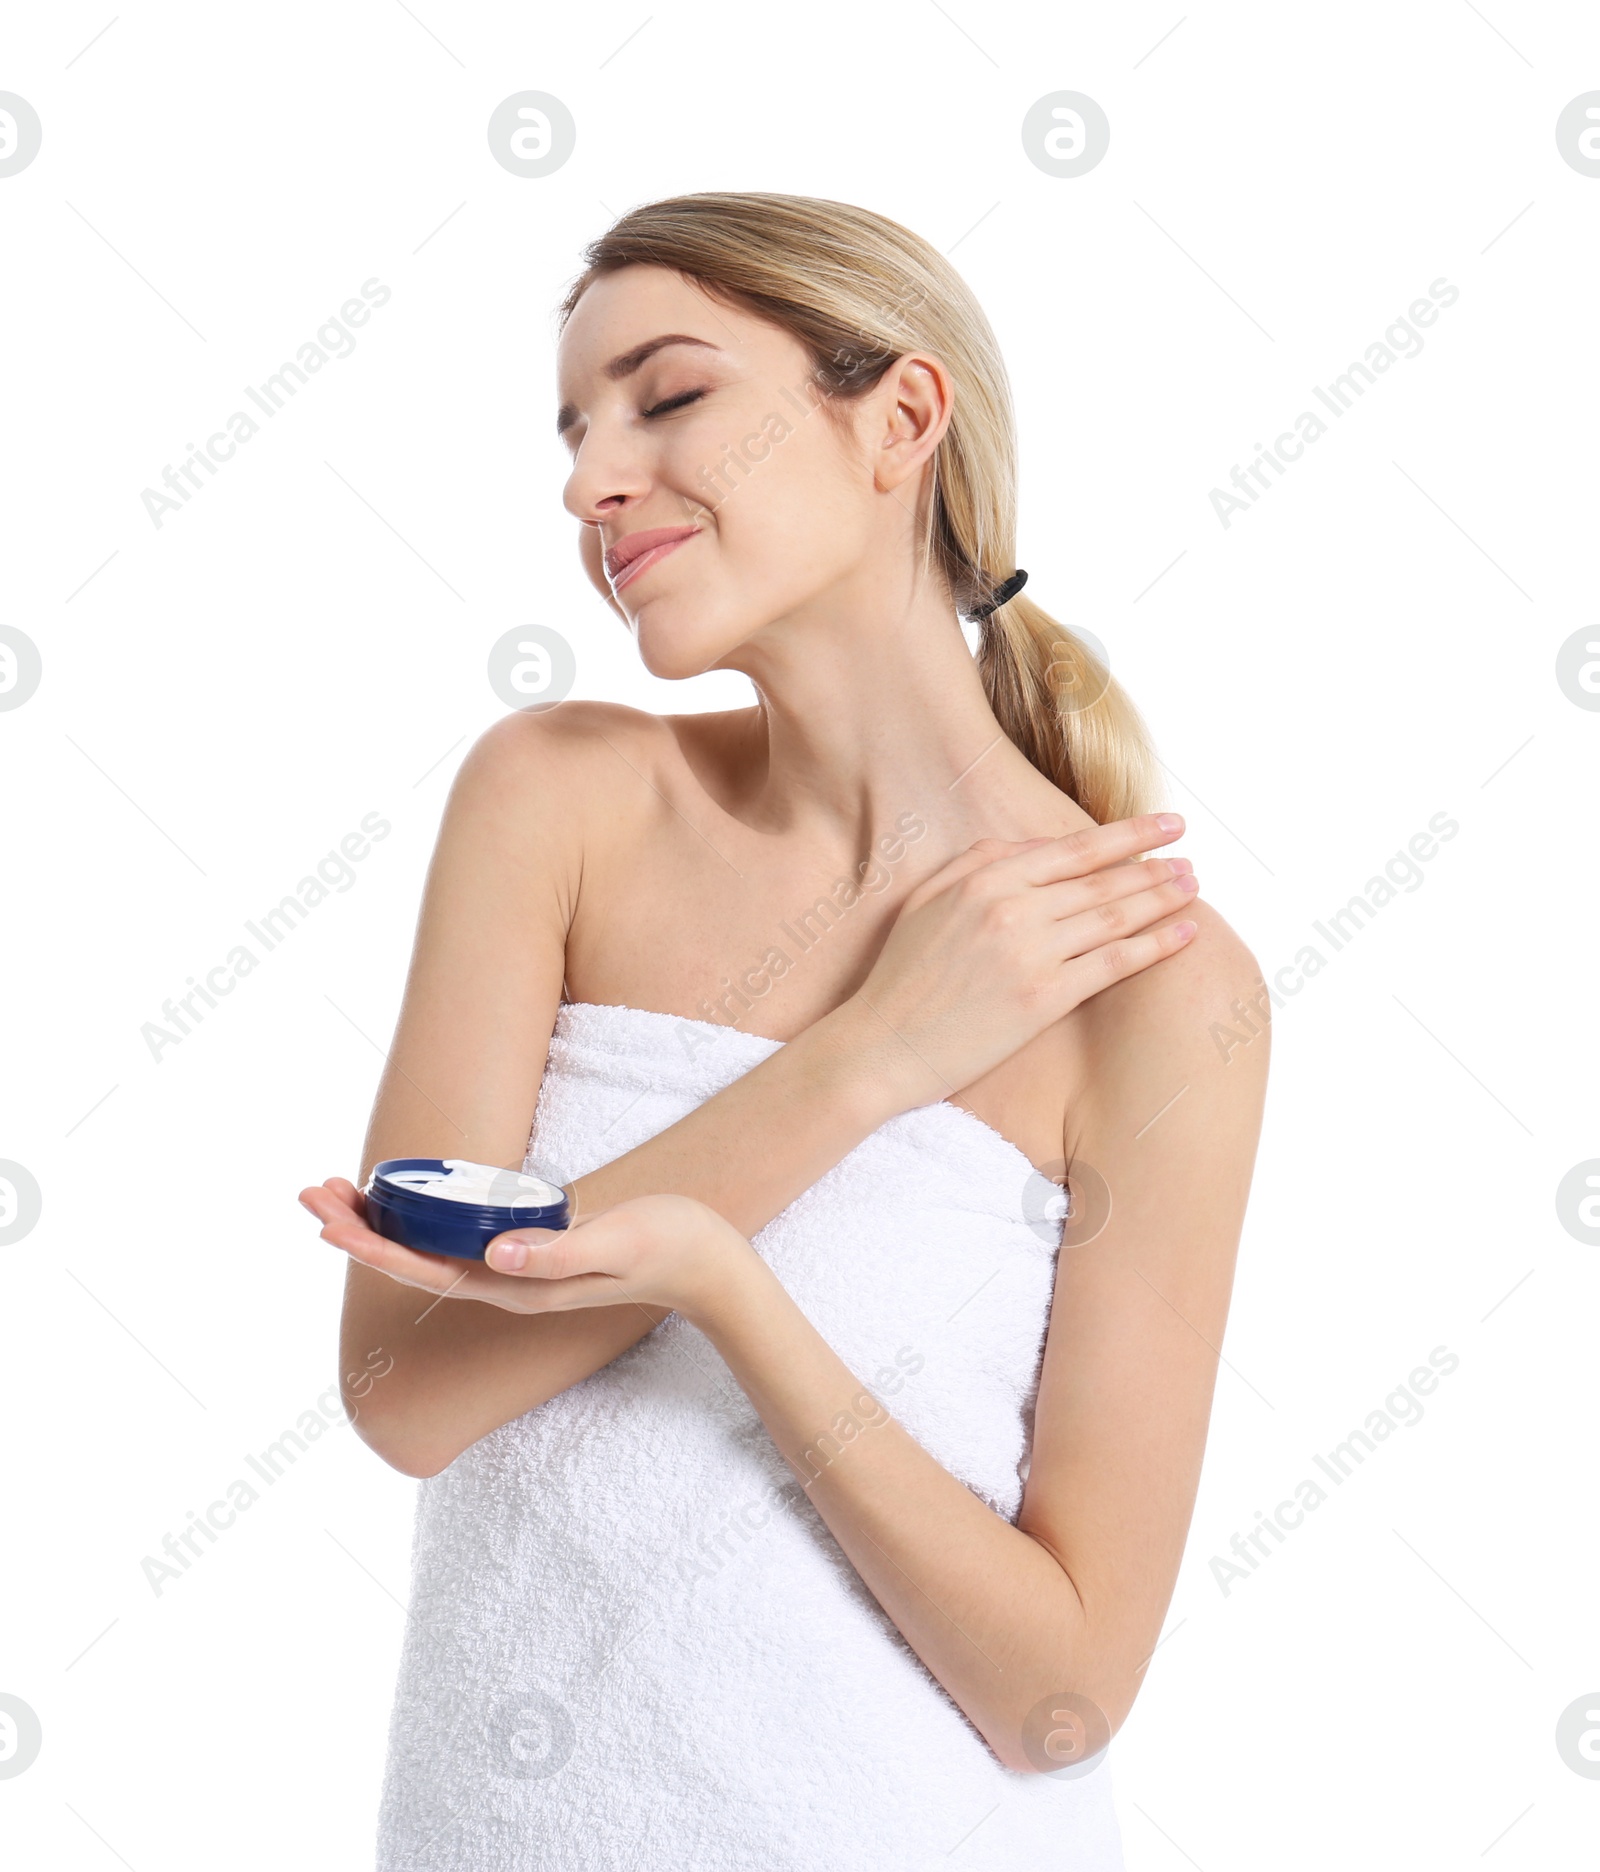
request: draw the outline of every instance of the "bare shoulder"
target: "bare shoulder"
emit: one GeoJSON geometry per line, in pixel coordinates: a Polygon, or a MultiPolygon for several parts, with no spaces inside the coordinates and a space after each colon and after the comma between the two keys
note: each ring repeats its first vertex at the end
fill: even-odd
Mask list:
{"type": "Polygon", "coordinates": [[[577,699],[503,716],[478,736],[458,771],[441,831],[441,845],[459,850],[468,864],[509,860],[520,869],[564,878],[566,900],[575,904],[579,882],[596,876],[696,818],[707,799],[718,804],[734,795],[757,709],[666,716],[608,701],[577,699]]]}
{"type": "Polygon", "coordinates": [[[1083,1007],[1091,1034],[1121,1044],[1143,1031],[1165,1034],[1175,1040],[1194,1031],[1196,1024],[1226,1017],[1236,1000],[1259,993],[1262,975],[1259,963],[1247,945],[1214,907],[1200,898],[1152,927],[1159,930],[1188,919],[1196,925],[1196,935],[1181,949],[1094,996],[1083,1007]]]}
{"type": "Polygon", "coordinates": [[[617,703],[578,698],[537,710],[521,710],[504,716],[478,737],[461,771],[491,793],[501,788],[580,778],[588,785],[597,786],[600,803],[610,805],[612,795],[628,791],[621,779],[626,773],[668,779],[723,759],[746,741],[757,709],[663,716],[617,703]]]}
{"type": "Polygon", "coordinates": [[[1262,971],[1252,951],[1217,910],[1201,899],[1156,926],[1160,928],[1188,919],[1197,925],[1195,937],[1182,949],[1091,997],[1074,1014],[1084,1064],[1081,1084],[1089,1103],[1158,1107],[1163,1086],[1198,1090],[1205,1105],[1237,1106],[1240,1118],[1261,1107],[1270,1049],[1270,1001],[1262,987],[1262,971]]]}
{"type": "Polygon", "coordinates": [[[674,740],[666,719],[622,704],[579,698],[536,710],[520,710],[501,717],[478,737],[460,771],[489,788],[577,775],[616,760],[618,749],[650,754],[669,748],[674,740]]]}
{"type": "Polygon", "coordinates": [[[453,787],[446,821],[462,832],[478,827],[505,841],[538,840],[544,848],[561,847],[578,854],[595,831],[613,827],[637,800],[639,774],[656,771],[671,755],[674,739],[663,718],[618,704],[584,699],[504,715],[479,735],[462,763],[453,787]]]}

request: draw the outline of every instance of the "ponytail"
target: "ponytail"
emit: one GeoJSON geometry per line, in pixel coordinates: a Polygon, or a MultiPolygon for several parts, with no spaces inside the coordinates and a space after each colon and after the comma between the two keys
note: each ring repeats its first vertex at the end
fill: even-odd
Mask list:
{"type": "Polygon", "coordinates": [[[1094,651],[1021,593],[981,621],[977,663],[990,705],[1008,738],[1092,819],[1101,824],[1147,812],[1160,800],[1154,758],[1141,717],[1094,651]]]}

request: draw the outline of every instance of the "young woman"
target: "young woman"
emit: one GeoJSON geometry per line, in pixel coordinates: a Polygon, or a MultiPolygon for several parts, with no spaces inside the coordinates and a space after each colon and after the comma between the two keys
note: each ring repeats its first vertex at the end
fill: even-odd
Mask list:
{"type": "Polygon", "coordinates": [[[362,1160],[429,1154],[525,1168],[568,1185],[577,1220],[567,1233],[511,1231],[479,1266],[412,1253],[367,1230],[357,1188],[338,1178],[301,1196],[350,1260],[341,1347],[347,1402],[368,1445],[420,1487],[411,1600],[381,1813],[380,1872],[437,1868],[1110,1868],[1122,1862],[1104,1755],[1158,1642],[1191,1516],[1263,1101],[1266,1034],[1224,1059],[1210,1034],[1259,973],[1170,848],[1182,821],[1148,813],[1150,761],[1137,715],[1085,648],[1018,591],[1013,413],[995,338],[961,277],[920,237],[864,209],[786,195],[710,193],[640,207],[596,242],[561,311],[558,423],[585,568],[658,677],[738,669],[756,690],[749,709],[661,718],[594,701],[511,714],[477,741],[453,788],[428,880],[403,1007],[362,1160]]]}

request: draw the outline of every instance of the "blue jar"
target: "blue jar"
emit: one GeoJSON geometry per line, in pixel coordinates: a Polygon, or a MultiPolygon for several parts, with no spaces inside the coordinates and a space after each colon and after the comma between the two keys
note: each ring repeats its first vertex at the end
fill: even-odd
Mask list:
{"type": "Polygon", "coordinates": [[[501,1233],[518,1228],[566,1229],[570,1221],[570,1205],[564,1190],[526,1173],[459,1160],[404,1158],[378,1162],[364,1191],[368,1225],[379,1235],[420,1252],[483,1261],[488,1243],[501,1233]]]}

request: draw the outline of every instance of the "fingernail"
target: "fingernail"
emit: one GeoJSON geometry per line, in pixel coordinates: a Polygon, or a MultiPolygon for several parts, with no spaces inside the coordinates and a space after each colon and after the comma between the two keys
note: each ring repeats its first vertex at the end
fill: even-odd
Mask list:
{"type": "Polygon", "coordinates": [[[1181,857],[1173,857],[1166,861],[1174,874],[1179,875],[1192,872],[1193,868],[1191,861],[1181,857]]]}
{"type": "Polygon", "coordinates": [[[1198,890],[1198,882],[1197,877],[1191,873],[1179,875],[1174,881],[1180,889],[1186,892],[1192,892],[1198,890]]]}
{"type": "Polygon", "coordinates": [[[1180,831],[1183,826],[1183,820],[1179,815],[1168,813],[1157,816],[1157,825],[1164,831],[1180,831]]]}
{"type": "Polygon", "coordinates": [[[1188,921],[1184,921],[1175,926],[1174,934],[1178,937],[1185,940],[1193,936],[1196,932],[1197,927],[1195,923],[1188,921]]]}
{"type": "Polygon", "coordinates": [[[515,1239],[503,1240],[495,1246],[491,1264],[502,1271],[517,1271],[525,1265],[528,1254],[527,1243],[515,1239]]]}

